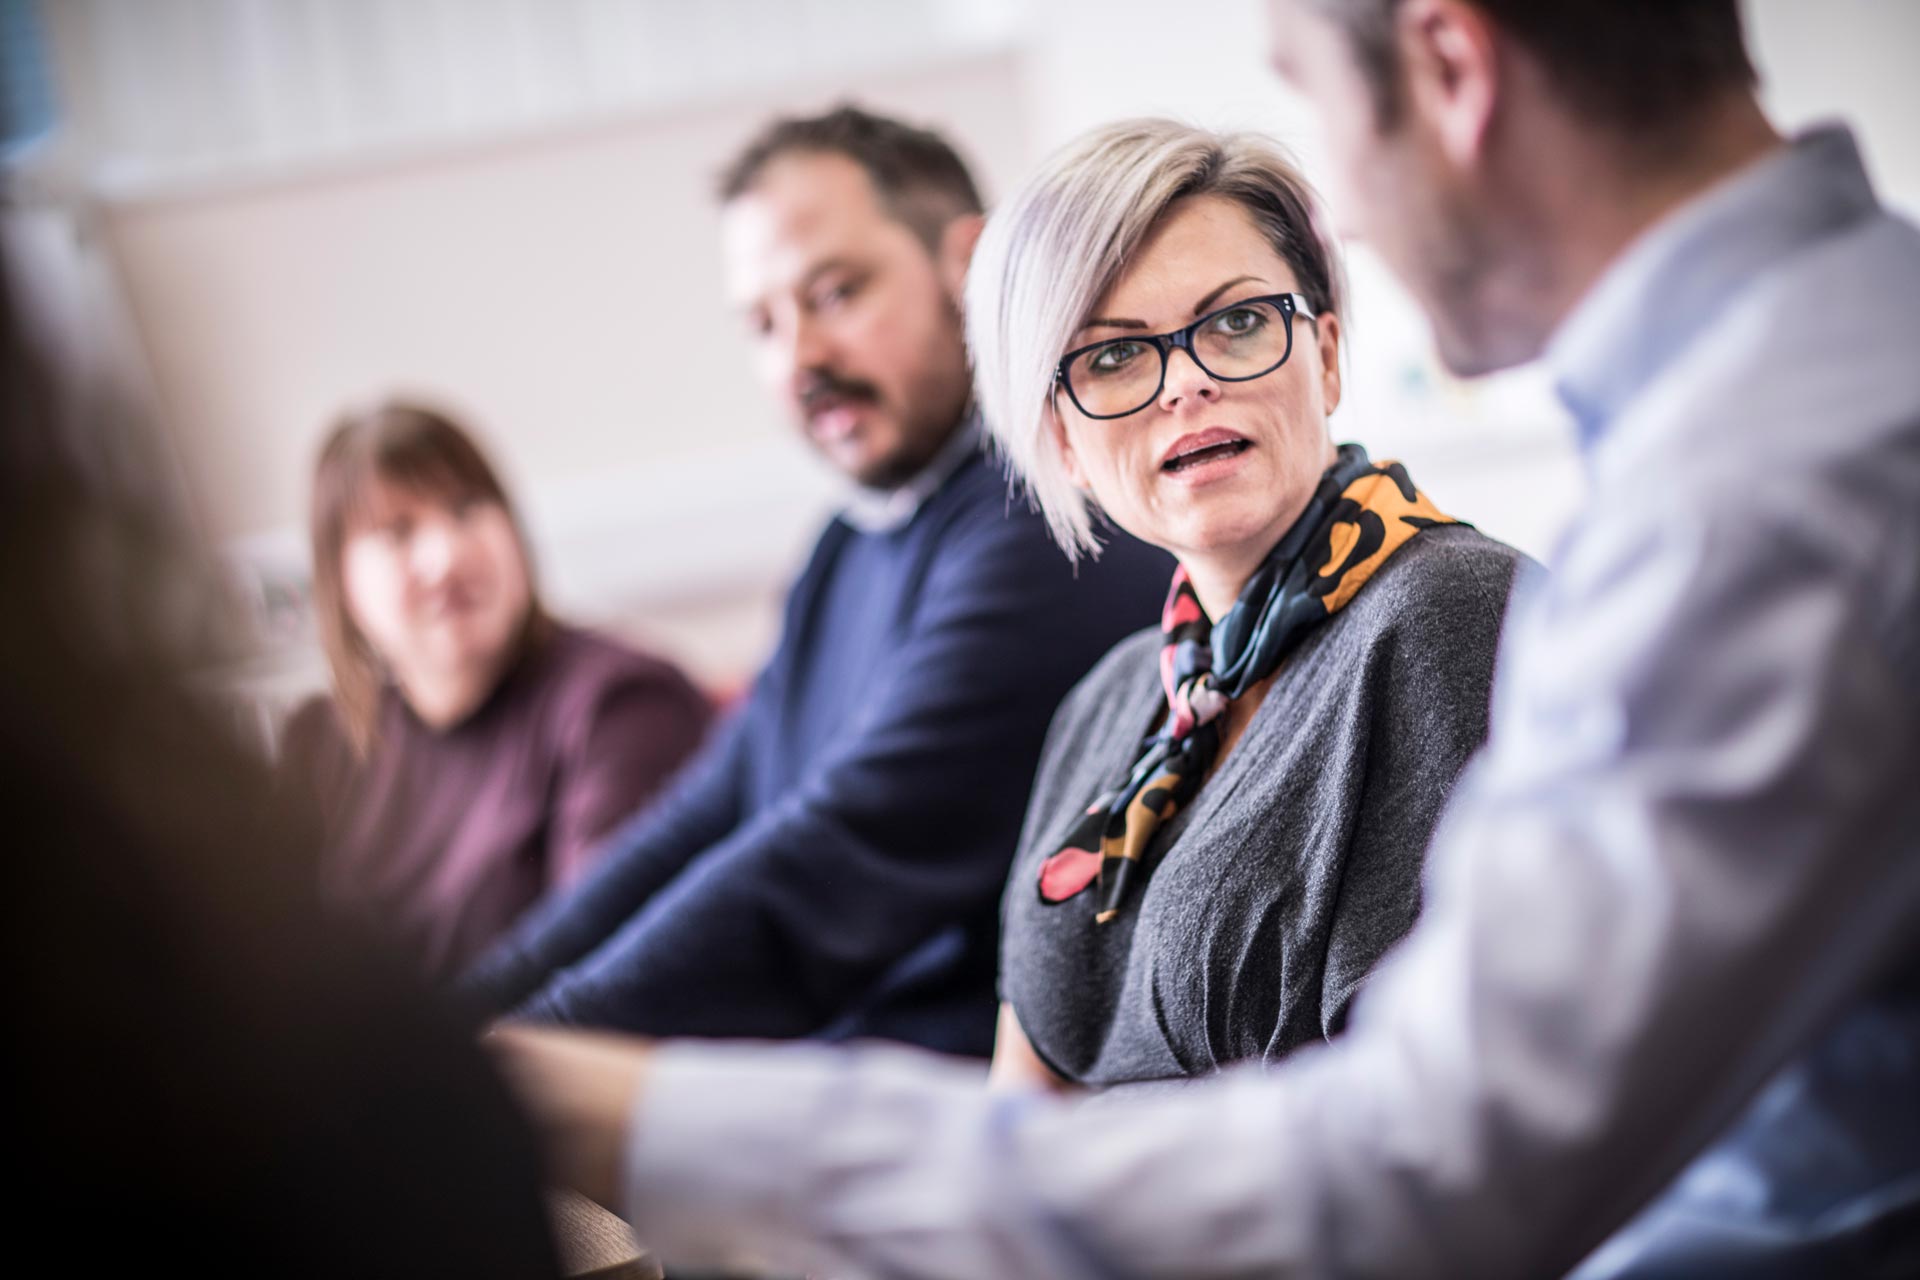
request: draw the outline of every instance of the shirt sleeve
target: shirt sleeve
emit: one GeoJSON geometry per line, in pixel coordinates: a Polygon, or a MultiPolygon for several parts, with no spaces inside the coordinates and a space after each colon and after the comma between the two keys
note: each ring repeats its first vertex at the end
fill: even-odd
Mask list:
{"type": "Polygon", "coordinates": [[[929,569],[917,615],[873,677],[862,724],[819,761],[802,783],[753,816],[652,899],[604,945],[557,978],[518,1011],[525,1016],[650,1033],[783,1037],[810,1035],[841,1013],[915,947],[971,914],[991,915],[1007,871],[1034,762],[1054,705],[1118,631],[1114,574],[1076,585],[1066,559],[1035,545],[1032,528],[994,515],[957,528],[929,569]]]}
{"type": "Polygon", "coordinates": [[[571,887],[606,847],[602,839],[623,819],[640,812],[697,748],[712,716],[706,700],[675,670],[651,661],[607,683],[572,731],[570,749],[559,778],[553,804],[547,866],[548,891],[571,887]]]}
{"type": "Polygon", "coordinates": [[[1429,858],[1429,911],[1358,996],[1347,1035],[1263,1072],[1243,1069],[1174,1096],[1087,1110],[1043,1099],[989,1099],[943,1068],[900,1057],[682,1047],[661,1055],[633,1126],[626,1192],[635,1229],[683,1264],[735,1250],[843,1276],[1513,1276],[1563,1273],[1731,1119],[1764,1079],[1887,968],[1920,905],[1917,676],[1891,633],[1910,626],[1914,586],[1871,571],[1908,555],[1842,501],[1818,511],[1790,491],[1746,493],[1705,513],[1659,501],[1574,538],[1503,660],[1490,748],[1470,768],[1429,858]]]}
{"type": "Polygon", "coordinates": [[[721,724],[659,802],[632,816],[605,838],[586,874],[568,891],[545,898],[468,970],[456,984],[456,998],[473,1013],[487,1017],[508,1011],[539,988],[555,971],[589,953],[701,851],[736,827],[743,809],[746,721],[753,708],[748,704],[721,724]]]}

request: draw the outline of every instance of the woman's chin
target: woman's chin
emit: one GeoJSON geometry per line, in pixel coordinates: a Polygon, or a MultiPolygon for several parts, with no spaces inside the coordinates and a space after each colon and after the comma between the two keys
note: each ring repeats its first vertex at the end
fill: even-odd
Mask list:
{"type": "Polygon", "coordinates": [[[1217,509],[1193,512],[1175,528],[1168,531],[1172,537],[1161,545],[1184,560],[1193,557],[1238,562],[1250,555],[1262,559],[1285,530],[1268,504],[1234,503],[1238,510],[1217,509]]]}
{"type": "Polygon", "coordinates": [[[423,660],[446,681],[461,681],[475,678],[475,673],[495,672],[501,667],[508,644],[492,633],[472,634],[461,631],[434,637],[423,653],[423,660]]]}

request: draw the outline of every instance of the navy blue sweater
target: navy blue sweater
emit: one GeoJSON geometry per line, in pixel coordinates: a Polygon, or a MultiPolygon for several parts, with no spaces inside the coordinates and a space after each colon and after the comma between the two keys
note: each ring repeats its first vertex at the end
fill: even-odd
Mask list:
{"type": "Polygon", "coordinates": [[[662,801],[617,831],[595,870],[574,892],[542,907],[470,972],[463,985],[490,1010],[653,1035],[847,1038],[878,1035],[953,1053],[987,1054],[992,1046],[998,898],[1011,861],[1047,724],[1059,700],[1111,645],[1156,618],[1174,564],[1168,556],[1117,534],[1098,561],[1074,569],[984,455],[964,463],[900,529],[866,534],[837,519],[829,524],[787,602],[782,641],[745,702],[662,801]]]}

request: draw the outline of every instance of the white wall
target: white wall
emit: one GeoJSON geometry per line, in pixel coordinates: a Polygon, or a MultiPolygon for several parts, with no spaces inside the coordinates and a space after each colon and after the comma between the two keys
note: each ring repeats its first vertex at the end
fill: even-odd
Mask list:
{"type": "Polygon", "coordinates": [[[436,395],[472,415],[523,498],[551,594],[561,610],[612,621],[673,651],[714,680],[738,679],[772,642],[773,602],[838,490],[748,374],[742,327],[722,302],[711,192],[719,164],[774,110],[815,109],[844,94],[929,122],[961,138],[989,189],[1015,170],[1025,153],[1019,65],[1010,55],[988,53],[921,67],[910,80],[886,77],[669,112],[641,111],[532,138],[434,148],[411,155],[117,198],[105,219],[149,353],[159,394],[206,533],[276,574],[304,573],[299,532],[312,456],[326,424],[344,403],[398,389],[436,395]]]}
{"type": "MultiPolygon", "coordinates": [[[[998,192],[1047,151],[1091,125],[1127,114],[1166,113],[1221,127],[1263,127],[1296,149],[1310,175],[1322,168],[1319,132],[1306,110],[1266,69],[1263,0],[1204,0],[1177,10],[1149,0],[1051,0],[1025,5],[922,0],[896,12],[899,64],[877,73],[826,56],[874,5],[806,4],[799,27],[737,22],[758,0],[732,0],[726,32],[754,72],[675,99],[662,90],[586,116],[556,114],[567,64],[550,41],[544,91],[529,94],[521,128],[496,119],[454,134],[411,133],[404,147],[347,147],[221,178],[201,162],[173,179],[127,183],[122,162],[105,216],[177,449],[206,530],[270,573],[299,577],[299,524],[307,466],[319,430],[342,402],[399,387],[444,394],[482,424],[523,494],[557,602],[572,613],[618,620],[723,681],[749,670],[771,639],[778,590],[836,490],[739,368],[743,346],[720,300],[709,188],[714,168],[766,113],[851,97],[949,130],[998,192]]],[[[1408,461],[1445,506],[1536,553],[1545,553],[1581,486],[1565,430],[1536,370],[1463,385],[1437,369],[1419,313],[1361,244],[1350,246],[1356,305],[1350,393],[1336,429],[1408,461]]],[[[1906,63],[1920,43],[1920,5],[1906,0],[1753,0],[1748,7],[1768,105],[1787,127],[1840,113],[1855,124],[1887,198],[1920,212],[1920,97],[1906,63]]],[[[484,13],[601,14],[610,7],[584,0],[538,10],[501,0],[484,13]]],[[[602,78],[593,102],[622,101],[606,56],[578,56],[602,78]]],[[[378,134],[378,112],[351,116],[361,140],[378,134]]],[[[87,0],[96,12],[126,0],[87,0]]]]}

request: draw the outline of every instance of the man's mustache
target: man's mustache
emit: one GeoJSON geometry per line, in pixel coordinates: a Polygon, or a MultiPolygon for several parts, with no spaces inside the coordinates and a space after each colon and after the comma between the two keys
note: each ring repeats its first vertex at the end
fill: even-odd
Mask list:
{"type": "Polygon", "coordinates": [[[800,406],[808,416],[834,401],[878,402],[880,395],[878,388],[870,383],[837,375],[825,370],[817,371],[801,390],[799,398],[800,406]]]}

